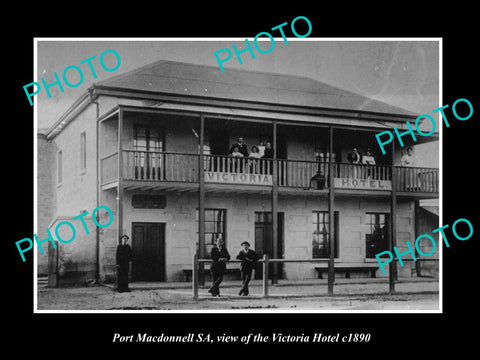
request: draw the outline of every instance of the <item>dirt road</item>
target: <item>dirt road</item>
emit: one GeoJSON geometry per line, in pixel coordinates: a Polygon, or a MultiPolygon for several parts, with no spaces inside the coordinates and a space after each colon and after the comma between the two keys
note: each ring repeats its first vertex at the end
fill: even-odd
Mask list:
{"type": "Polygon", "coordinates": [[[98,310],[102,311],[117,310],[237,310],[245,309],[257,310],[316,310],[320,311],[341,310],[439,310],[439,304],[438,283],[420,283],[396,287],[401,291],[391,295],[385,292],[385,285],[369,284],[369,291],[362,290],[359,285],[351,285],[343,288],[337,287],[338,294],[329,297],[323,288],[316,290],[307,285],[272,287],[270,291],[271,296],[267,298],[261,297],[261,287],[251,289],[252,296],[246,297],[239,296],[237,287],[224,287],[220,297],[213,297],[207,292],[206,288],[200,289],[198,301],[193,300],[191,289],[185,286],[162,288],[150,288],[143,286],[132,286],[132,291],[127,293],[117,293],[111,287],[99,285],[85,287],[55,288],[38,287],[38,310],[98,310]],[[376,291],[377,287],[383,291],[376,291]]]}

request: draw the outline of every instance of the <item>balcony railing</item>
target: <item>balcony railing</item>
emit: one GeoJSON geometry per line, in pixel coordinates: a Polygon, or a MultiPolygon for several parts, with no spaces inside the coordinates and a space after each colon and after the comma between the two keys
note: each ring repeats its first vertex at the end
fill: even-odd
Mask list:
{"type": "Polygon", "coordinates": [[[198,181],[198,155],[194,154],[162,152],[137,151],[124,151],[123,162],[123,171],[125,180],[139,180],[162,181],[189,182],[194,182],[198,181]]]}
{"type": "MultiPolygon", "coordinates": [[[[238,158],[230,156],[218,155],[205,155],[203,165],[206,176],[206,181],[215,181],[215,179],[231,179],[253,184],[259,182],[263,185],[272,185],[273,167],[277,163],[277,183],[279,187],[310,189],[329,189],[329,163],[325,161],[305,161],[299,160],[238,158]]],[[[198,182],[199,154],[124,150],[122,159],[123,163],[123,180],[179,182],[198,182]]],[[[414,167],[404,167],[384,165],[372,165],[337,163],[333,163],[334,178],[349,179],[354,183],[370,184],[381,183],[387,184],[389,188],[394,187],[398,191],[435,193],[439,191],[439,172],[437,168],[414,167]],[[395,183],[392,183],[392,168],[395,172],[395,183]]],[[[114,153],[101,159],[101,166],[102,184],[107,184],[117,180],[118,153],[114,153]]]]}
{"type": "Polygon", "coordinates": [[[396,180],[394,185],[397,191],[422,192],[432,192],[434,193],[439,192],[439,170],[435,168],[415,167],[394,167],[396,172],[396,180]]]}
{"type": "Polygon", "coordinates": [[[101,159],[101,173],[102,185],[107,184],[116,181],[118,177],[118,156],[117,152],[107,156],[101,159]]]}

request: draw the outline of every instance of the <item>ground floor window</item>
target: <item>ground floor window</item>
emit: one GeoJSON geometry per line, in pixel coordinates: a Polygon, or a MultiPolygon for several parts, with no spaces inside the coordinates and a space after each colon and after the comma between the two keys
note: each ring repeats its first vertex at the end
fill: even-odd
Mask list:
{"type": "MultiPolygon", "coordinates": [[[[329,211],[312,211],[313,220],[312,218],[313,227],[312,248],[312,258],[329,258],[330,254],[330,241],[331,237],[329,233],[329,211]]],[[[336,210],[334,213],[333,235],[334,247],[334,257],[338,259],[338,232],[338,222],[339,215],[336,210]]]]}
{"type": "MultiPolygon", "coordinates": [[[[214,244],[216,243],[216,239],[220,237],[225,241],[225,247],[226,245],[226,209],[205,209],[205,230],[204,239],[205,245],[204,249],[206,258],[209,258],[212,249],[214,244]]],[[[197,250],[199,246],[198,241],[198,220],[199,222],[198,209],[197,212],[197,250]]]]}
{"type": "MultiPolygon", "coordinates": [[[[375,254],[388,250],[389,236],[389,213],[366,213],[366,224],[368,228],[366,235],[366,258],[375,258],[375,254]]],[[[381,256],[383,257],[388,255],[386,254],[381,256]]]]}

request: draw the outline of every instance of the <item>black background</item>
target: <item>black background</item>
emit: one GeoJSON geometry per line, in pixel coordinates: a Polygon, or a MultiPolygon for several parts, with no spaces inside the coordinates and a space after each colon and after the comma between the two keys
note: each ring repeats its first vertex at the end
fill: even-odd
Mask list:
{"type": "Polygon", "coordinates": [[[6,345],[19,352],[27,348],[52,356],[59,356],[60,348],[69,348],[61,356],[84,355],[94,356],[105,349],[107,354],[126,354],[125,350],[134,350],[139,355],[147,352],[160,357],[184,353],[195,355],[226,356],[237,347],[246,348],[248,356],[257,356],[257,350],[280,351],[293,346],[306,351],[292,355],[308,357],[340,354],[345,349],[373,356],[433,354],[457,346],[464,351],[474,345],[478,331],[474,319],[478,301],[476,293],[479,222],[475,208],[478,196],[480,150],[476,150],[479,108],[477,83],[479,79],[477,48],[478,41],[473,32],[479,22],[473,18],[476,8],[456,2],[423,9],[404,2],[396,3],[350,5],[344,2],[334,9],[319,2],[314,8],[276,4],[264,12],[245,3],[223,3],[218,6],[203,5],[196,9],[185,3],[181,9],[168,8],[163,4],[110,3],[108,9],[101,11],[95,3],[58,11],[48,4],[39,5],[40,9],[30,8],[18,12],[18,21],[4,30],[3,70],[8,83],[3,85],[4,142],[3,151],[3,203],[5,220],[2,258],[7,261],[3,274],[2,296],[6,301],[3,325],[7,332],[6,345]],[[33,314],[33,259],[30,252],[23,264],[15,246],[15,241],[33,235],[33,108],[28,105],[22,86],[33,81],[33,37],[248,37],[301,15],[308,17],[314,27],[310,37],[443,37],[443,104],[451,104],[459,98],[468,98],[473,105],[474,114],[468,121],[459,121],[450,116],[450,128],[443,130],[443,224],[451,224],[459,218],[468,218],[474,225],[474,236],[467,241],[450,240],[450,248],[444,248],[443,314],[155,314],[33,314]],[[123,334],[146,332],[153,334],[183,335],[192,332],[235,335],[258,333],[311,334],[317,332],[332,334],[371,333],[372,339],[369,343],[335,344],[228,344],[111,344],[112,334],[116,332],[123,334]]]}

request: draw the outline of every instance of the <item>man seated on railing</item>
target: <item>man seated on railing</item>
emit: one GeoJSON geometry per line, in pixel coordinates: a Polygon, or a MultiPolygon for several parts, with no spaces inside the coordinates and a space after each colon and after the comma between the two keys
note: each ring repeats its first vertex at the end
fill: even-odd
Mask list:
{"type": "Polygon", "coordinates": [[[242,166],[244,155],[240,152],[239,151],[238,146],[234,146],[234,147],[230,155],[235,158],[233,159],[232,160],[232,165],[230,171],[233,172],[242,172],[243,170],[243,166],[242,166]]]}

